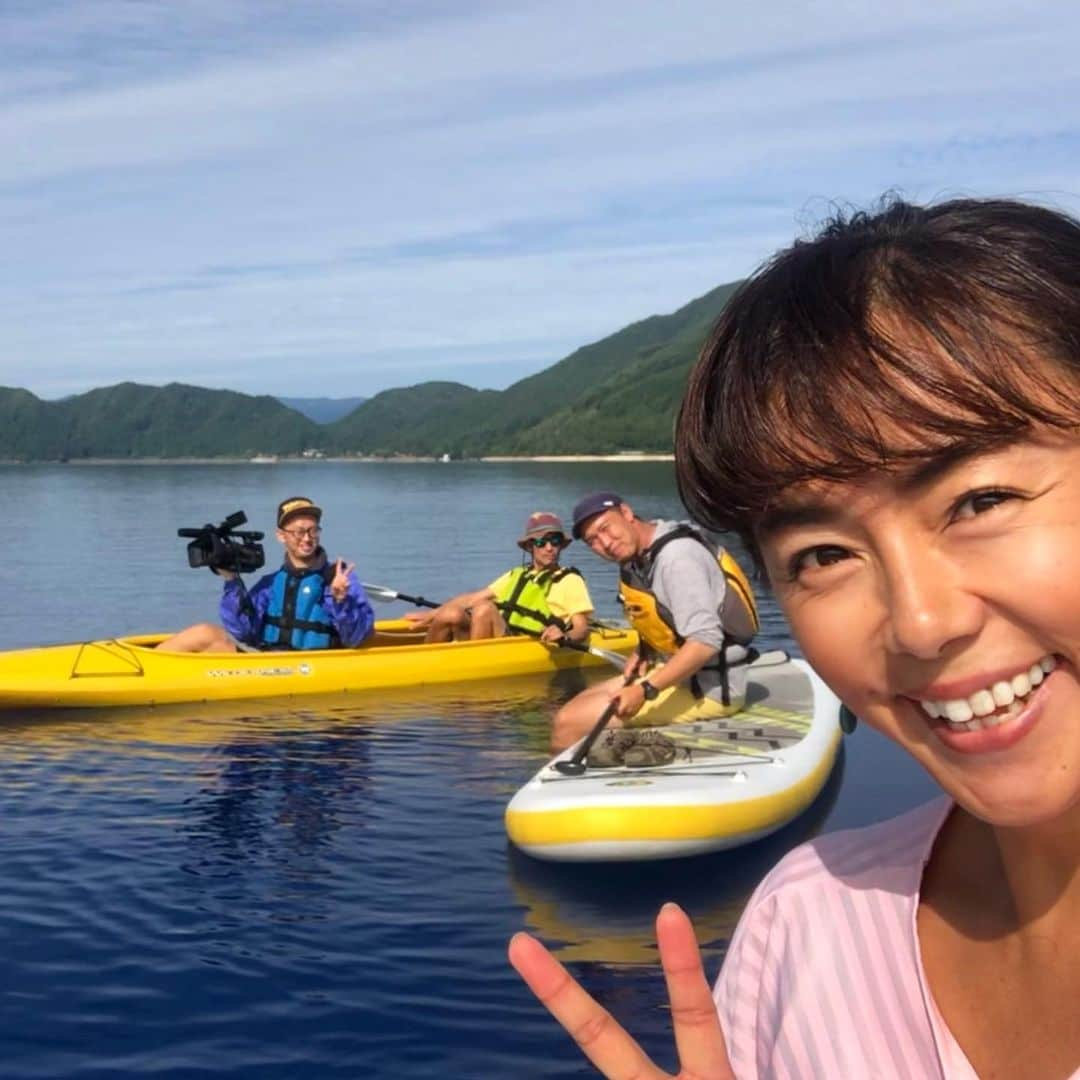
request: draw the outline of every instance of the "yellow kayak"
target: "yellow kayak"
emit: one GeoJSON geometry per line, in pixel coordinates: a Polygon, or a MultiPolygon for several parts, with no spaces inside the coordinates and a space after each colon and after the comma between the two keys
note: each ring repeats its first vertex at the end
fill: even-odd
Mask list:
{"type": "MultiPolygon", "coordinates": [[[[0,708],[60,708],[125,706],[347,692],[461,682],[549,672],[564,668],[606,665],[609,660],[591,653],[543,644],[531,638],[516,636],[470,642],[428,645],[407,620],[377,621],[373,635],[359,648],[293,652],[193,653],[162,652],[154,647],[169,635],[155,634],[0,652],[0,708]]],[[[587,646],[625,656],[637,646],[637,634],[629,629],[595,626],[587,646]]]]}

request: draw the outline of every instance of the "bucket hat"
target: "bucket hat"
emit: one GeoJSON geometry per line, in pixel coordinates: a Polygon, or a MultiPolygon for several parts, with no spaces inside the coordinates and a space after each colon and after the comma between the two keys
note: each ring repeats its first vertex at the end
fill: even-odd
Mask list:
{"type": "Polygon", "coordinates": [[[560,546],[560,550],[572,542],[568,536],[560,518],[555,513],[540,511],[530,515],[526,522],[522,536],[517,541],[518,546],[524,549],[528,548],[532,540],[554,533],[558,533],[563,536],[563,542],[560,546]]]}

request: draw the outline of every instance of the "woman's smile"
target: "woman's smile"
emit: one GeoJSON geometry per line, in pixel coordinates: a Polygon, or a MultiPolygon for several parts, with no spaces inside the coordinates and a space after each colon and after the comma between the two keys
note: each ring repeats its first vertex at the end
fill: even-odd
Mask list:
{"type": "Polygon", "coordinates": [[[1056,657],[1047,653],[1035,662],[1022,665],[1011,673],[1003,671],[948,682],[940,681],[927,688],[905,695],[916,701],[931,719],[943,718],[954,730],[971,731],[993,726],[1019,713],[1029,696],[1057,666],[1056,657]]]}
{"type": "Polygon", "coordinates": [[[1033,729],[1043,710],[1047,697],[1051,695],[1056,659],[1049,656],[1009,679],[1000,679],[966,697],[956,697],[943,701],[929,699],[901,698],[920,712],[934,734],[951,750],[964,754],[977,754],[1005,750],[1019,742],[1033,729]]]}

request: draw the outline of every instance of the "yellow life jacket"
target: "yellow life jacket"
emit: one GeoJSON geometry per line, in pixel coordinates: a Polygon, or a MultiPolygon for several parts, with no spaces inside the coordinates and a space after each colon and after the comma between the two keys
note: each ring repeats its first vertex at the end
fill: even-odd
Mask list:
{"type": "Polygon", "coordinates": [[[537,571],[529,567],[519,567],[512,572],[500,593],[494,597],[494,602],[502,614],[509,629],[534,634],[541,632],[549,625],[558,625],[564,630],[568,629],[564,622],[553,614],[547,600],[548,593],[553,585],[570,574],[581,575],[575,567],[559,567],[552,570],[537,571]]]}
{"type": "Polygon", "coordinates": [[[653,571],[658,554],[666,544],[676,539],[689,538],[703,545],[715,558],[728,586],[718,614],[724,636],[724,648],[720,650],[721,663],[724,667],[724,650],[730,645],[748,645],[760,627],[755,598],[748,578],[735,559],[723,548],[717,548],[694,528],[682,523],[656,539],[639,559],[620,567],[619,595],[629,620],[644,644],[656,653],[671,656],[685,641],[677,632],[672,614],[658,600],[652,587],[653,571]]]}

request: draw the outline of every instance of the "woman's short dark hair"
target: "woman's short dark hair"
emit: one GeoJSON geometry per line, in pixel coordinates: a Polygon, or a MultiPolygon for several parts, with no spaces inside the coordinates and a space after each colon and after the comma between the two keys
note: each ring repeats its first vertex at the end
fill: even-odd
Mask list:
{"type": "Polygon", "coordinates": [[[1075,431],[1080,414],[1080,223],[1061,212],[1013,201],[961,199],[923,208],[893,199],[877,211],[835,216],[812,241],[799,241],[777,255],[739,288],[721,315],[691,375],[676,427],[676,468],[681,497],[696,518],[713,529],[737,532],[755,554],[754,523],[786,487],[815,478],[842,481],[948,451],[988,448],[1020,439],[1037,424],[1075,431]]]}

